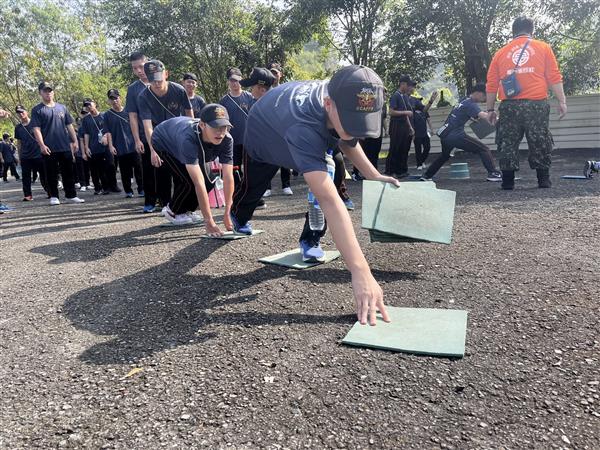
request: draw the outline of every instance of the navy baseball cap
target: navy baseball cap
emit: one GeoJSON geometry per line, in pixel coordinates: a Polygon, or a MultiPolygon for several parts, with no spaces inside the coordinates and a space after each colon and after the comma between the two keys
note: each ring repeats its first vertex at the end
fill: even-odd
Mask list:
{"type": "Polygon", "coordinates": [[[232,126],[229,120],[229,116],[227,110],[221,104],[209,104],[202,108],[200,112],[200,120],[205,123],[212,128],[216,128],[224,126],[232,126]]]}
{"type": "Polygon", "coordinates": [[[118,89],[109,89],[107,93],[107,97],[110,99],[120,97],[120,93],[119,93],[118,89]]]}
{"type": "Polygon", "coordinates": [[[83,100],[83,107],[87,107],[91,106],[92,103],[96,103],[95,102],[94,100],[90,98],[87,98],[83,100]]]}
{"type": "Polygon", "coordinates": [[[26,111],[25,107],[21,105],[17,105],[15,108],[15,112],[18,113],[26,112],[26,111]]]}
{"type": "Polygon", "coordinates": [[[46,81],[42,81],[38,86],[38,91],[47,90],[53,90],[53,87],[51,83],[46,81]]]}
{"type": "Polygon", "coordinates": [[[398,84],[403,83],[403,82],[409,84],[410,84],[412,80],[411,80],[410,76],[406,75],[402,75],[398,80],[398,84]]]}
{"type": "Polygon", "coordinates": [[[239,81],[243,78],[240,69],[236,68],[230,68],[229,70],[228,68],[226,75],[227,79],[232,79],[238,81],[239,81]]]}
{"type": "Polygon", "coordinates": [[[349,134],[355,138],[379,137],[381,130],[381,113],[384,103],[384,88],[383,83],[379,76],[370,68],[358,65],[350,65],[338,70],[332,77],[328,85],[328,95],[335,103],[342,127],[349,134]]]}
{"type": "Polygon", "coordinates": [[[272,86],[276,80],[274,75],[270,71],[265,68],[261,68],[255,67],[252,71],[249,77],[240,81],[241,87],[250,87],[256,85],[260,85],[268,87],[272,86]]]}
{"type": "Polygon", "coordinates": [[[156,81],[160,81],[164,80],[164,75],[165,67],[163,63],[159,60],[149,60],[144,65],[144,71],[146,75],[149,82],[156,81]]]}
{"type": "Polygon", "coordinates": [[[184,81],[189,79],[191,80],[198,81],[197,76],[193,73],[185,73],[182,78],[184,81]]]}

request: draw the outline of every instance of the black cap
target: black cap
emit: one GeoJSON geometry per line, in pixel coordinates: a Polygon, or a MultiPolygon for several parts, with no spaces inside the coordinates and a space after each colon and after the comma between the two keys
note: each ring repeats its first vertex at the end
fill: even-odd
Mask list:
{"type": "Polygon", "coordinates": [[[227,79],[233,79],[239,81],[243,78],[240,69],[236,68],[230,68],[229,70],[228,68],[226,75],[227,79]]]}
{"type": "Polygon", "coordinates": [[[25,107],[21,105],[17,105],[15,108],[15,112],[17,113],[26,112],[26,111],[25,107]]]}
{"type": "Polygon", "coordinates": [[[273,74],[269,70],[262,68],[255,67],[252,71],[249,77],[240,81],[241,87],[250,87],[256,85],[260,85],[268,87],[272,86],[276,80],[273,74]]]}
{"type": "Polygon", "coordinates": [[[80,111],[80,115],[84,116],[85,115],[89,114],[89,112],[87,110],[83,109],[81,110],[80,111]]]}
{"type": "Polygon", "coordinates": [[[53,87],[51,83],[46,81],[42,81],[38,86],[38,91],[40,91],[50,89],[48,90],[53,90],[53,87]]]}
{"type": "Polygon", "coordinates": [[[10,136],[8,133],[4,133],[3,135],[3,139],[5,139],[5,140],[11,137],[10,136]]]}
{"type": "Polygon", "coordinates": [[[95,102],[93,99],[89,98],[85,98],[83,101],[83,107],[86,107],[91,106],[92,103],[96,103],[95,102]]]}
{"type": "Polygon", "coordinates": [[[120,97],[120,93],[119,93],[118,89],[109,89],[107,93],[107,96],[109,99],[115,97],[120,97]]]}
{"type": "Polygon", "coordinates": [[[486,93],[486,84],[484,83],[477,83],[471,88],[470,93],[479,92],[486,93]]]}
{"type": "Polygon", "coordinates": [[[204,106],[200,112],[200,117],[201,121],[209,125],[210,127],[215,128],[225,126],[232,126],[229,120],[229,116],[226,108],[219,104],[212,103],[204,106]]]}
{"type": "Polygon", "coordinates": [[[404,82],[408,84],[412,81],[410,77],[407,75],[403,75],[399,77],[398,84],[402,83],[404,82]]]}
{"type": "Polygon", "coordinates": [[[381,130],[381,113],[384,102],[383,83],[379,76],[370,68],[357,65],[351,65],[338,70],[332,77],[328,85],[328,95],[335,103],[341,124],[345,132],[356,138],[379,137],[381,130]]]}
{"type": "Polygon", "coordinates": [[[189,79],[191,80],[198,81],[197,76],[193,73],[185,73],[182,78],[184,81],[189,79]]]}
{"type": "Polygon", "coordinates": [[[412,79],[410,79],[408,83],[409,86],[416,87],[418,83],[416,83],[418,82],[412,79]]]}
{"type": "Polygon", "coordinates": [[[165,67],[163,63],[159,60],[149,60],[144,65],[144,71],[146,75],[149,82],[156,81],[160,81],[164,80],[164,75],[165,67]]]}

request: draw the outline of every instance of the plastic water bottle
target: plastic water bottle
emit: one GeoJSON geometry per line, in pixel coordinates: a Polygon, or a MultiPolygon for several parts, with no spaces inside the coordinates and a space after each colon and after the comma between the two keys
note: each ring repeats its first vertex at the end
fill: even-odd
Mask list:
{"type": "MultiPolygon", "coordinates": [[[[312,231],[322,231],[325,226],[325,218],[316,198],[309,188],[308,195],[308,199],[309,207],[308,212],[309,226],[312,231]]],[[[333,150],[329,149],[326,156],[327,172],[333,181],[335,170],[335,164],[333,158],[333,150]]]]}

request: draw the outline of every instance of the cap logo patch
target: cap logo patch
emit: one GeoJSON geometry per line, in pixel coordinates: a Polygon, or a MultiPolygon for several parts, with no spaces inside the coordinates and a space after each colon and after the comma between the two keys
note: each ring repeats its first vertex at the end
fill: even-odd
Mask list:
{"type": "Polygon", "coordinates": [[[371,88],[362,88],[360,92],[357,95],[358,99],[357,110],[360,111],[374,111],[375,107],[375,102],[376,96],[375,91],[371,88]]]}
{"type": "Polygon", "coordinates": [[[224,108],[217,107],[219,108],[215,108],[215,115],[216,119],[224,119],[226,115],[226,112],[224,108]]]}

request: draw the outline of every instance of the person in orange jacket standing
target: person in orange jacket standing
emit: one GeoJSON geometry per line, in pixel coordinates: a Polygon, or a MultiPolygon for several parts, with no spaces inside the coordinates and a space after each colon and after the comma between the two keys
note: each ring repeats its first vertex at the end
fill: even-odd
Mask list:
{"type": "Polygon", "coordinates": [[[492,123],[498,122],[497,139],[500,167],[502,171],[502,189],[509,190],[514,189],[515,171],[519,171],[519,145],[525,135],[529,150],[529,166],[537,172],[538,185],[541,189],[551,187],[550,175],[551,157],[553,142],[549,127],[550,106],[548,100],[549,87],[559,102],[558,111],[561,119],[567,114],[567,108],[562,77],[553,50],[547,43],[533,39],[534,23],[532,19],[525,17],[518,17],[512,24],[513,40],[503,47],[494,55],[488,71],[486,88],[487,94],[486,106],[492,123]],[[501,101],[497,117],[494,108],[497,93],[501,101]]]}

